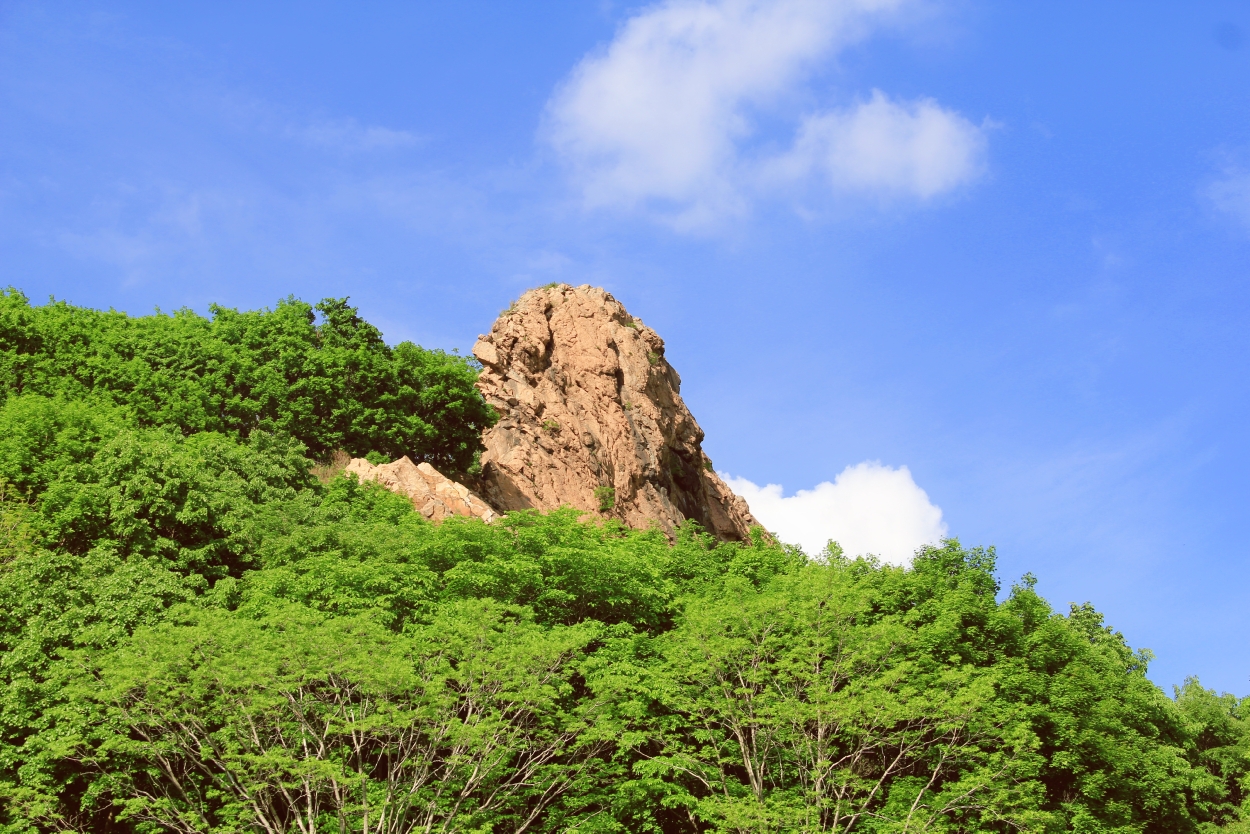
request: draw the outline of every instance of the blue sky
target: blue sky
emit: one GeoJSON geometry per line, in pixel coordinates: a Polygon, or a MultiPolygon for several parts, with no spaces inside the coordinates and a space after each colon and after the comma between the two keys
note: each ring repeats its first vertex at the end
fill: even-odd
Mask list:
{"type": "Polygon", "coordinates": [[[127,310],[267,306],[282,297],[350,296],[390,340],[466,350],[520,291],[553,280],[603,285],[663,336],[718,469],[787,497],[808,489],[805,507],[835,523],[856,500],[941,525],[966,544],[996,545],[1005,585],[1030,570],[1055,606],[1090,600],[1136,645],[1157,653],[1151,676],[1166,687],[1196,673],[1208,687],[1250,692],[1250,391],[1250,7],[1243,3],[996,3],[929,0],[722,2],[698,3],[57,4],[0,3],[0,280],[32,296],[127,310]]]}

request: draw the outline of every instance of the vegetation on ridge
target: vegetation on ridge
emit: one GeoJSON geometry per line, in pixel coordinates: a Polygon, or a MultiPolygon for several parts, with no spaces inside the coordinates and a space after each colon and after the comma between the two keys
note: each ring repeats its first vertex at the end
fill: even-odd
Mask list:
{"type": "Polygon", "coordinates": [[[207,319],[187,310],[141,317],[85,309],[57,301],[34,308],[18,290],[0,291],[0,390],[6,395],[33,394],[62,399],[83,399],[122,407],[136,426],[161,426],[187,434],[211,430],[244,439],[257,429],[287,435],[299,440],[313,457],[324,458],[339,449],[360,457],[372,451],[396,458],[404,454],[451,473],[464,473],[472,464],[482,429],[494,422],[493,414],[474,387],[476,373],[471,360],[403,342],[393,348],[342,299],[325,299],[314,307],[290,297],[271,310],[243,312],[214,305],[207,319]]]}
{"type": "Polygon", "coordinates": [[[466,469],[488,411],[472,389],[474,368],[461,358],[412,346],[391,348],[342,301],[310,307],[289,299],[272,311],[134,318],[55,304],[34,308],[12,290],[0,302],[0,691],[0,832],[193,832],[594,832],[1236,832],[1250,831],[1250,701],[1208,691],[1193,679],[1170,698],[1145,677],[1149,652],[1135,651],[1087,604],[1058,614],[1035,591],[1030,577],[1001,594],[992,552],[952,542],[922,550],[907,569],[844,556],[835,545],[814,556],[760,537],[747,544],[719,543],[689,524],[671,544],[661,534],[579,519],[573,511],[427,524],[405,499],[350,477],[314,480],[310,460],[337,448],[420,458],[466,469]]]}

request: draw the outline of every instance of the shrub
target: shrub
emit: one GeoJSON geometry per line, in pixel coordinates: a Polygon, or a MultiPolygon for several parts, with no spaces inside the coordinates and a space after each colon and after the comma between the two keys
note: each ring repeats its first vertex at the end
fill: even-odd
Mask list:
{"type": "Polygon", "coordinates": [[[616,500],[615,495],[615,489],[610,486],[599,486],[594,489],[594,496],[598,503],[600,512],[607,512],[614,508],[616,500]]]}

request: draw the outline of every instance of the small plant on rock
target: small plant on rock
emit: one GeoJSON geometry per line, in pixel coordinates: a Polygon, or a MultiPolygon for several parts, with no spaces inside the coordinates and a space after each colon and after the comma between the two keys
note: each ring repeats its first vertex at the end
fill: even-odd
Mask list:
{"type": "Polygon", "coordinates": [[[548,418],[542,424],[542,428],[547,431],[553,433],[558,433],[561,427],[556,420],[548,418]]]}
{"type": "Polygon", "coordinates": [[[607,512],[613,509],[615,505],[615,489],[610,486],[599,486],[594,489],[594,496],[601,512],[607,512]]]}

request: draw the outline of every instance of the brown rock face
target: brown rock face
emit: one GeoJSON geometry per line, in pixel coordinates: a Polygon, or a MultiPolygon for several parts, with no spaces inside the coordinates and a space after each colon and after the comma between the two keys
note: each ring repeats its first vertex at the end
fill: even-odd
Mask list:
{"type": "Polygon", "coordinates": [[[546,511],[565,505],[620,520],[637,529],[657,523],[669,536],[684,519],[693,519],[719,538],[745,540],[756,523],[745,503],[720,480],[700,446],[704,435],[679,395],[680,377],[664,358],[664,342],[654,331],[635,320],[607,291],[589,286],[560,285],[528,291],[476,344],[473,353],[485,366],[477,385],[502,418],[483,435],[482,496],[500,512],[529,508],[546,511]]]}
{"type": "Polygon", "coordinates": [[[361,481],[374,481],[394,492],[409,497],[415,509],[427,519],[436,522],[452,516],[480,518],[488,523],[498,516],[493,509],[466,487],[445,477],[428,463],[415,464],[406,456],[389,464],[373,465],[363,458],[351,459],[344,471],[356,474],[361,481]]]}

